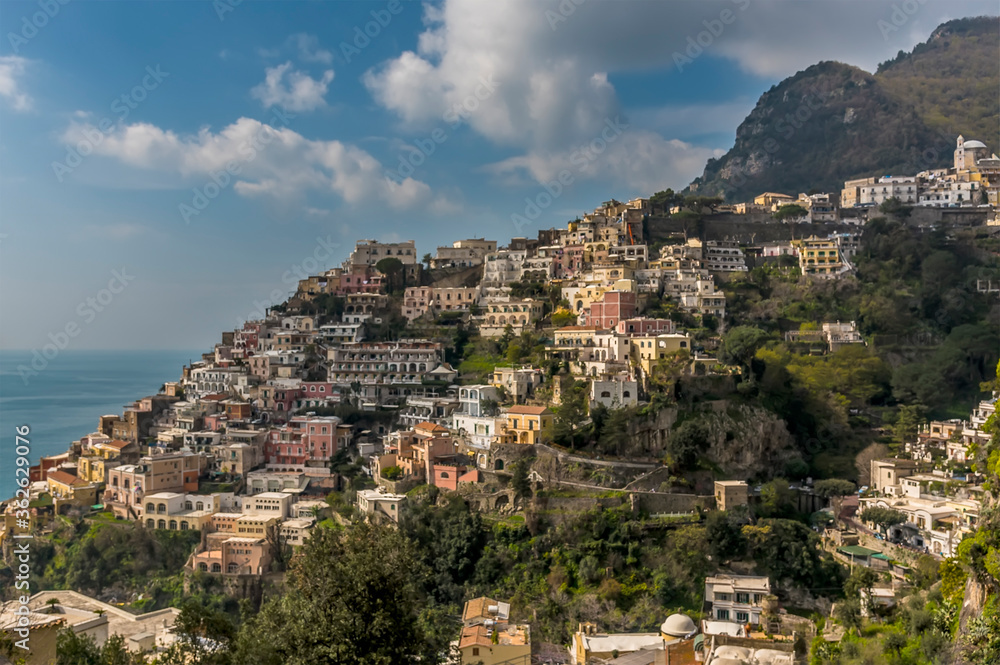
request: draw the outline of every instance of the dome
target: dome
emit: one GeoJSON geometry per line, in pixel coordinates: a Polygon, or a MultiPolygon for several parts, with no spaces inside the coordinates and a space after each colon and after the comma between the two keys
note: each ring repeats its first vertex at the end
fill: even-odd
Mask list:
{"type": "Polygon", "coordinates": [[[682,637],[696,631],[696,626],[692,619],[682,614],[674,614],[669,616],[661,626],[661,633],[674,637],[682,637]]]}
{"type": "Polygon", "coordinates": [[[983,142],[976,140],[968,140],[963,143],[963,148],[968,149],[986,148],[987,147],[983,142]]]}

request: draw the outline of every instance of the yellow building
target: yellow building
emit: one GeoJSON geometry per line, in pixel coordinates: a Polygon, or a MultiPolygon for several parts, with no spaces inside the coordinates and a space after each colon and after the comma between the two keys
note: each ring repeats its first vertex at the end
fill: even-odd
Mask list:
{"type": "Polygon", "coordinates": [[[49,470],[47,477],[48,489],[51,496],[59,502],[84,506],[94,505],[97,501],[98,489],[96,485],[88,482],[72,474],[58,470],[49,470]]]}
{"type": "Polygon", "coordinates": [[[460,662],[464,664],[499,665],[530,665],[531,661],[530,628],[526,625],[500,624],[492,625],[476,625],[463,627],[459,642],[460,662]]]}
{"type": "Polygon", "coordinates": [[[108,460],[102,457],[94,456],[88,456],[79,458],[77,471],[79,478],[89,483],[104,484],[107,478],[106,472],[108,463],[113,467],[119,465],[117,460],[108,460]]]}
{"type": "Polygon", "coordinates": [[[843,272],[845,267],[837,241],[830,239],[823,239],[813,236],[809,238],[795,241],[791,243],[799,249],[799,261],[802,274],[807,275],[823,275],[830,276],[843,272]]]}
{"type": "Polygon", "coordinates": [[[554,415],[547,407],[529,406],[513,406],[507,412],[506,416],[507,434],[508,441],[512,443],[527,444],[546,443],[550,441],[554,415]]]}
{"type": "Polygon", "coordinates": [[[778,210],[783,205],[795,203],[795,198],[791,196],[779,193],[770,192],[766,192],[754,198],[754,205],[762,207],[767,210],[773,212],[778,210]]]}
{"type": "Polygon", "coordinates": [[[689,335],[677,333],[670,333],[666,334],[637,336],[629,338],[630,350],[630,358],[633,364],[638,367],[647,375],[651,373],[652,369],[660,359],[665,359],[679,351],[691,352],[691,339],[689,335]]]}

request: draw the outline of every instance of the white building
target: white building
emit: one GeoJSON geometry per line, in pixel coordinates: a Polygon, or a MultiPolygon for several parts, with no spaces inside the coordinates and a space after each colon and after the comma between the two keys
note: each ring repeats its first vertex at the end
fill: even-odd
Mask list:
{"type": "Polygon", "coordinates": [[[638,403],[638,385],[636,381],[621,377],[616,377],[602,380],[595,379],[591,382],[590,401],[591,408],[598,404],[608,408],[617,409],[634,406],[638,403]]]}
{"type": "Polygon", "coordinates": [[[771,589],[769,578],[760,576],[748,576],[724,574],[705,578],[705,602],[706,614],[716,621],[726,621],[741,625],[760,625],[765,596],[770,595],[771,589]]]}

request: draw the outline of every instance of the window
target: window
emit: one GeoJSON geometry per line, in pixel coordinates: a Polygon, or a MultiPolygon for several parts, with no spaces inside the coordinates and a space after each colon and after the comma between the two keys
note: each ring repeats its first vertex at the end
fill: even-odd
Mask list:
{"type": "Polygon", "coordinates": [[[479,656],[479,648],[477,647],[473,647],[472,651],[472,655],[475,656],[479,656]]]}
{"type": "Polygon", "coordinates": [[[736,612],[735,614],[737,622],[742,623],[748,623],[750,618],[748,612],[736,612]]]}
{"type": "Polygon", "coordinates": [[[731,595],[727,593],[722,593],[716,592],[714,595],[716,601],[731,601],[731,595]]]}
{"type": "Polygon", "coordinates": [[[749,604],[750,600],[750,593],[736,593],[736,602],[743,604],[749,604]]]}
{"type": "Polygon", "coordinates": [[[717,609],[716,614],[716,618],[720,620],[729,620],[729,610],[725,609],[717,609]]]}

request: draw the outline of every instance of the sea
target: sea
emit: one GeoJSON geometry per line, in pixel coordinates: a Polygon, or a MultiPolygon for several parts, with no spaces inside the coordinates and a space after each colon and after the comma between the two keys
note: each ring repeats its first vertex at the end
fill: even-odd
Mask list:
{"type": "Polygon", "coordinates": [[[37,464],[40,457],[65,452],[73,441],[97,430],[100,415],[121,414],[124,406],[142,397],[157,393],[164,383],[179,380],[184,365],[201,357],[201,351],[104,351],[62,350],[37,373],[28,375],[21,368],[30,368],[34,358],[36,367],[42,367],[42,361],[35,359],[31,351],[0,350],[0,501],[12,497],[16,488],[15,468],[16,427],[29,426],[30,464],[37,464]]]}

